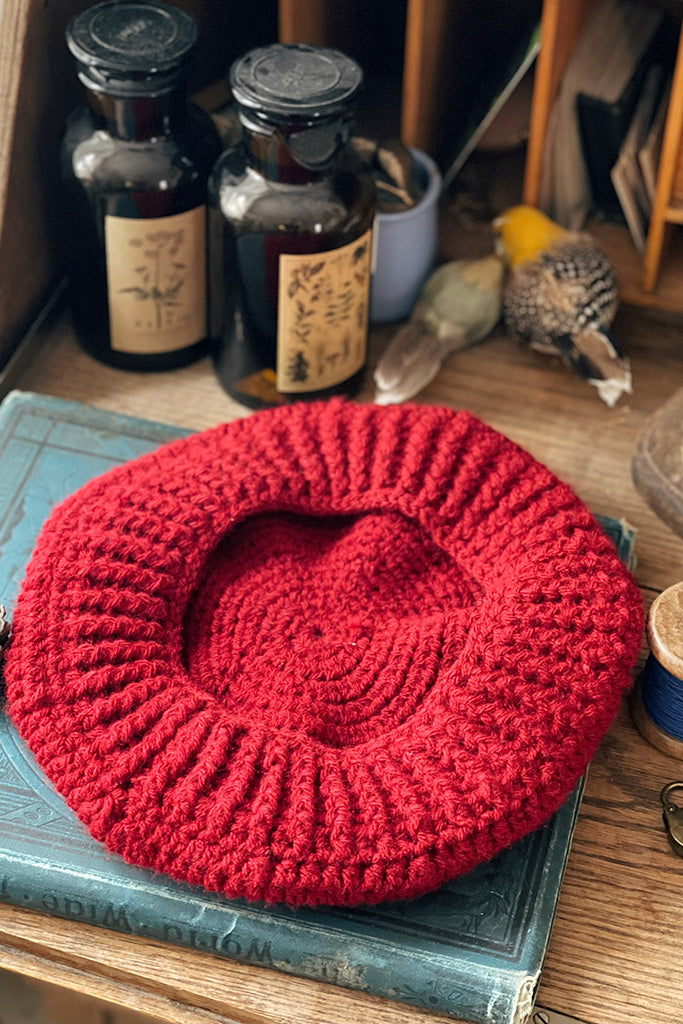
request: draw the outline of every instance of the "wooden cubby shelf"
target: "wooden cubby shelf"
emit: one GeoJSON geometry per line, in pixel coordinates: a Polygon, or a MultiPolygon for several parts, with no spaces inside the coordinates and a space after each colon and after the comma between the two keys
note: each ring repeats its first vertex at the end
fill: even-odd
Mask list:
{"type": "MultiPolygon", "coordinates": [[[[656,195],[651,217],[645,254],[639,254],[632,243],[628,229],[619,225],[593,221],[586,226],[596,237],[612,260],[618,273],[622,300],[627,303],[661,309],[668,312],[683,313],[683,246],[678,229],[683,223],[683,29],[679,41],[658,174],[656,195]]],[[[544,0],[541,33],[541,44],[536,71],[523,197],[525,202],[538,206],[543,166],[544,142],[550,116],[562,77],[587,17],[597,0],[544,0]]]]}

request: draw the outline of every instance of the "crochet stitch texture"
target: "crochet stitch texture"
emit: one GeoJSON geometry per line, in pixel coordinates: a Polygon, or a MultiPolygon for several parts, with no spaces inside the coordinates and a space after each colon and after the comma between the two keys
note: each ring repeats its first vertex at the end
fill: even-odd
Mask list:
{"type": "Polygon", "coordinates": [[[639,649],[643,613],[639,591],[605,535],[576,495],[526,452],[466,412],[415,406],[376,407],[333,401],[273,409],[166,445],[89,483],[54,511],[39,538],[16,608],[5,670],[9,713],[44,770],[94,836],[128,861],[232,897],[296,904],[349,904],[416,897],[475,867],[546,821],[570,793],[616,713],[639,649]]]}

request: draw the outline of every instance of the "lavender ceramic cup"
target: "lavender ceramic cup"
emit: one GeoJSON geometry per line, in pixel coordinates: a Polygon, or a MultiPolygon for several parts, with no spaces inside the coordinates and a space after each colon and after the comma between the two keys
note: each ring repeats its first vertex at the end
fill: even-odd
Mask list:
{"type": "Polygon", "coordinates": [[[424,152],[411,148],[424,192],[423,197],[417,205],[405,211],[377,214],[374,229],[374,270],[371,282],[370,301],[370,320],[374,323],[389,322],[404,319],[409,315],[417,300],[424,284],[436,263],[438,242],[438,204],[441,188],[441,175],[434,161],[424,152]]]}

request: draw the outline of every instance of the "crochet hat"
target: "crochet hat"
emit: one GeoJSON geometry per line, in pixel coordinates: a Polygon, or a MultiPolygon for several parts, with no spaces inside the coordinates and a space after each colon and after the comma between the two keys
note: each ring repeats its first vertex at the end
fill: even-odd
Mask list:
{"type": "Polygon", "coordinates": [[[542,824],[565,800],[613,719],[639,649],[642,621],[640,594],[606,536],[571,490],[520,448],[464,411],[412,406],[382,408],[335,401],[272,409],[167,445],[92,481],[54,511],[41,534],[18,601],[5,670],[9,712],[44,770],[94,836],[129,861],[233,897],[299,904],[354,904],[418,896],[465,872],[542,824]]]}

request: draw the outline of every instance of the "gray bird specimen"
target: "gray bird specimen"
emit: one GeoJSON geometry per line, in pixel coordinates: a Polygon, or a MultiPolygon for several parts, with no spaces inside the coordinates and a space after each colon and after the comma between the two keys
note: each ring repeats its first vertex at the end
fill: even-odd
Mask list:
{"type": "Polygon", "coordinates": [[[380,404],[398,403],[414,397],[432,380],[449,354],[475,344],[491,332],[501,316],[501,299],[504,265],[499,256],[491,255],[480,259],[462,259],[443,264],[428,279],[407,323],[397,331],[379,360],[374,376],[376,386],[375,403],[380,404]]]}

